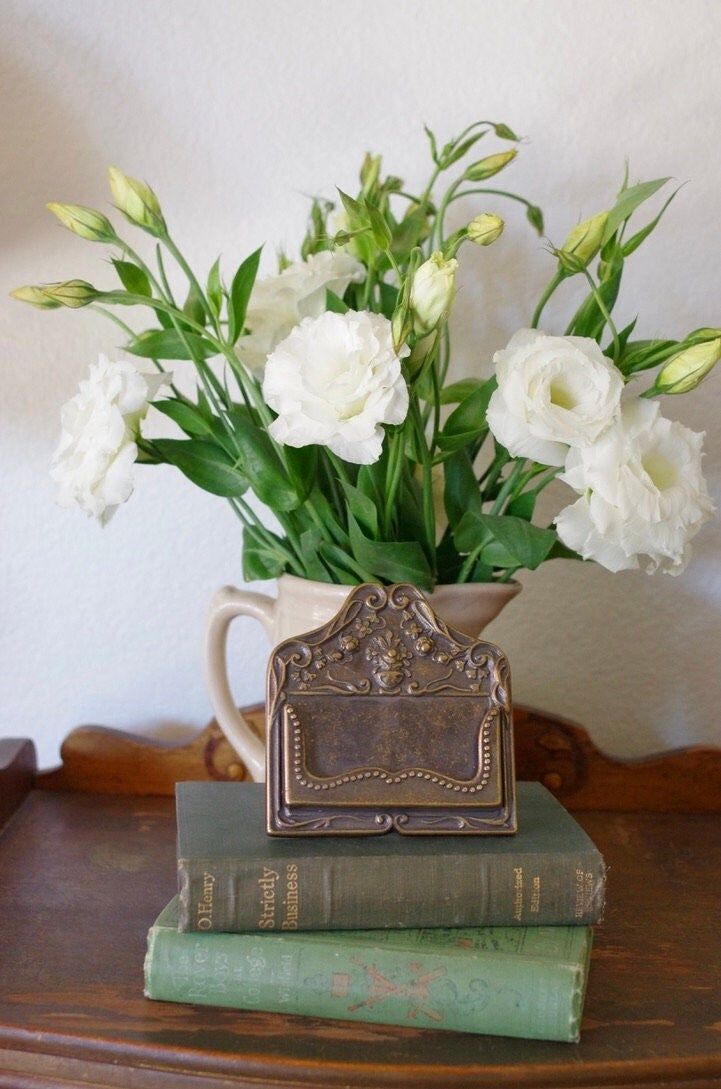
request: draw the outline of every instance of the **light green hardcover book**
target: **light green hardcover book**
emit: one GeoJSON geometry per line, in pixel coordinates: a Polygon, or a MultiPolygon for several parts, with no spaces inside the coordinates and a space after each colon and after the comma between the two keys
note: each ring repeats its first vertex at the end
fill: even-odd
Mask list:
{"type": "Polygon", "coordinates": [[[145,971],[145,996],[157,1000],[538,1039],[574,1042],[578,1039],[592,938],[590,927],[491,927],[481,928],[224,934],[220,933],[179,933],[177,896],[163,911],[149,932],[145,971]]]}

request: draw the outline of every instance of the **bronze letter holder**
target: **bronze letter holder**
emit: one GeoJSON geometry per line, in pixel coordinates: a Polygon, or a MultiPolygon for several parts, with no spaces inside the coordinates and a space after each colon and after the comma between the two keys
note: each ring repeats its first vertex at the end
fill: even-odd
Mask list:
{"type": "Polygon", "coordinates": [[[517,831],[509,666],[506,658],[496,645],[476,640],[447,627],[434,613],[424,595],[410,585],[380,586],[366,583],[353,589],[336,617],[316,630],[277,645],[269,662],[267,692],[267,829],[270,835],[382,834],[391,830],[405,834],[508,834],[517,831]]]}

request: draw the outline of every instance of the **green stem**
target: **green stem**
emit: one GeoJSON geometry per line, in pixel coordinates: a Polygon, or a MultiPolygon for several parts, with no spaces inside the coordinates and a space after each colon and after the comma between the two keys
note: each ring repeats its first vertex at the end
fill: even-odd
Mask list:
{"type": "Polygon", "coordinates": [[[536,329],[540,320],[541,315],[547,303],[557,288],[565,277],[563,271],[557,271],[556,273],[544,290],[541,296],[532,318],[530,327],[536,329]]]}
{"type": "Polygon", "coordinates": [[[402,464],[404,452],[404,437],[402,431],[397,431],[389,436],[390,447],[386,475],[386,491],[384,509],[383,526],[385,539],[391,539],[393,506],[401,478],[402,464]]]}
{"type": "Polygon", "coordinates": [[[457,581],[460,583],[466,583],[479,557],[482,550],[487,543],[484,539],[480,544],[475,547],[467,556],[460,569],[457,581]]]}
{"type": "Polygon", "coordinates": [[[412,396],[410,409],[411,417],[416,433],[417,446],[420,457],[423,477],[422,502],[423,517],[429,555],[435,556],[436,528],[435,510],[433,500],[432,462],[426,441],[423,423],[416,398],[412,396]]]}
{"type": "Polygon", "coordinates": [[[465,190],[461,192],[456,192],[449,203],[471,195],[482,194],[487,194],[501,196],[522,204],[528,208],[532,208],[536,207],[533,203],[519,195],[500,189],[481,187],[483,188],[473,188],[465,190]]]}
{"type": "Polygon", "coordinates": [[[594,299],[603,317],[611,332],[614,346],[614,359],[620,358],[621,353],[620,342],[617,329],[612,319],[609,311],[595,282],[587,268],[582,271],[591,288],[594,299]]]}
{"type": "Polygon", "coordinates": [[[219,335],[218,320],[214,310],[210,305],[192,269],[175,243],[169,235],[165,233],[161,240],[179,265],[191,285],[195,290],[207,315],[209,321],[219,335]]]}
{"type": "Polygon", "coordinates": [[[492,506],[490,513],[492,515],[496,515],[500,513],[508,496],[510,495],[518,482],[519,478],[523,475],[526,462],[525,459],[520,459],[514,465],[509,475],[504,482],[492,506]]]}
{"type": "Polygon", "coordinates": [[[444,220],[446,211],[453,198],[453,195],[463,183],[462,177],[452,183],[446,191],[440,202],[433,229],[431,236],[431,251],[442,248],[444,220]]]}

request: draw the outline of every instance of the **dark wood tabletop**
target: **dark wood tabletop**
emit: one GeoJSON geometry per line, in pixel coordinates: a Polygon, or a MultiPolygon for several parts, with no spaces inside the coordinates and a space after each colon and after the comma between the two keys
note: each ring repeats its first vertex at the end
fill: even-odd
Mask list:
{"type": "MultiPolygon", "coordinates": [[[[148,1002],[142,995],[142,967],[147,929],[175,890],[175,831],[172,799],[153,795],[143,771],[143,741],[116,736],[103,765],[117,789],[110,794],[100,781],[74,766],[74,743],[65,749],[66,768],[47,777],[35,777],[30,743],[0,741],[0,820],[8,818],[0,838],[0,1089],[51,1089],[76,1085],[133,1089],[223,1089],[265,1086],[321,1087],[462,1086],[686,1086],[695,1089],[721,1085],[721,796],[712,792],[721,780],[721,752],[700,750],[633,765],[641,794],[653,805],[652,779],[657,785],[655,811],[587,807],[577,816],[604,854],[609,868],[607,918],[597,930],[580,1044],[570,1045],[148,1002]],[[701,812],[663,812],[663,779],[689,761],[697,771],[701,812]],[[126,756],[109,768],[120,749],[126,756]],[[128,744],[138,759],[128,763],[128,744]],[[127,789],[133,774],[138,792],[127,789]]],[[[215,767],[204,755],[192,764],[180,746],[184,777],[242,777],[243,773],[215,767]]],[[[694,780],[687,768],[687,809],[694,809],[694,780]]],[[[530,722],[551,729],[554,720],[526,713],[530,722]]],[[[558,753],[551,744],[548,761],[558,763],[558,753]]],[[[617,781],[631,783],[616,764],[617,781]]],[[[539,778],[552,773],[538,765],[539,778]]]]}

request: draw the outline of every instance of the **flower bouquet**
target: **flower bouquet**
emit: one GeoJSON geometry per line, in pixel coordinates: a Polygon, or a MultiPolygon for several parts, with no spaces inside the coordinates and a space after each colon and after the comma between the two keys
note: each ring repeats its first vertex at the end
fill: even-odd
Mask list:
{"type": "Polygon", "coordinates": [[[132,494],[134,464],[172,464],[196,485],[227,500],[243,526],[243,573],[247,580],[274,578],[284,572],[325,583],[408,582],[430,591],[439,583],[508,583],[518,571],[557,557],[592,559],[611,570],[682,571],[689,557],[689,542],[713,511],[701,469],[702,436],[660,414],[659,396],[692,391],[721,358],[721,328],[700,328],[678,339],[634,339],[635,322],[618,329],[613,317],[626,263],[652,233],[674,196],[638,225],[639,211],[670,179],[623,185],[608,209],[575,226],[561,245],[548,244],[551,278],[530,319],[493,357],[493,371],[447,382],[452,349],[449,327],[459,261],[466,246],[490,247],[502,237],[504,221],[486,206],[508,200],[543,235],[542,211],[526,198],[499,187],[498,177],[517,157],[517,136],[504,124],[477,122],[441,146],[428,129],[431,175],[418,192],[382,170],[380,156],[365,155],[355,196],[340,191],[338,202],[315,198],[297,260],[280,253],[277,272],[259,278],[260,250],[253,251],[227,279],[218,259],[203,278],[191,268],[170,231],[154,191],[113,167],[109,178],[115,205],[128,222],[155,239],[153,258],[141,256],[102,213],[69,203],[48,205],[63,225],[82,238],[110,246],[117,287],[99,288],[79,279],[19,289],[13,295],[42,309],[91,307],[106,314],[124,332],[124,353],[144,362],[98,360],[62,413],[62,434],[52,470],[63,504],[75,503],[103,523],[132,494]],[[533,522],[538,496],[556,477],[566,485],[567,497],[551,525],[533,522]],[[566,328],[540,331],[546,303],[557,290],[573,300],[566,328]],[[452,205],[474,201],[479,209],[459,230],[447,227],[452,205]],[[175,424],[177,437],[152,437],[148,406],[175,424]],[[175,385],[170,368],[194,367],[195,391],[190,397],[175,385]],[[121,316],[129,311],[150,313],[150,326],[134,330],[121,316]],[[493,136],[506,148],[477,158],[478,142],[493,136]],[[181,296],[170,285],[180,274],[186,283],[181,296]],[[271,525],[250,496],[274,513],[271,525]]]}

